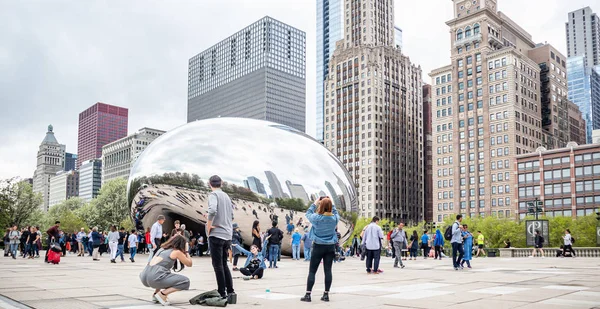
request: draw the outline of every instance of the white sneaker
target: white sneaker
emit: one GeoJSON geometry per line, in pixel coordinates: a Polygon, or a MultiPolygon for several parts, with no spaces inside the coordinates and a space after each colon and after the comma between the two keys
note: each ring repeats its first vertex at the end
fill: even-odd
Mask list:
{"type": "Polygon", "coordinates": [[[541,256],[542,259],[546,258],[544,257],[546,256],[541,256]]]}
{"type": "Polygon", "coordinates": [[[533,258],[533,256],[529,256],[529,258],[533,258]]]}

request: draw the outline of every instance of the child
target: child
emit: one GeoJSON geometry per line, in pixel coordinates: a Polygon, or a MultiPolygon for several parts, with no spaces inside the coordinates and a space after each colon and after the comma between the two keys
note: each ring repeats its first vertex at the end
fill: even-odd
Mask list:
{"type": "Polygon", "coordinates": [[[138,242],[139,242],[137,232],[135,229],[132,229],[130,234],[128,238],[128,243],[130,254],[130,260],[131,262],[135,262],[134,258],[137,252],[138,242]]]}

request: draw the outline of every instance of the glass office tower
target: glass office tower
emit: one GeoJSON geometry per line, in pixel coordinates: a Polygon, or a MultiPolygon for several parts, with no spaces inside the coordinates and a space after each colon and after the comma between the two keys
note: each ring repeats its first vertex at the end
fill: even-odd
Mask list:
{"type": "Polygon", "coordinates": [[[316,134],[315,138],[320,141],[323,141],[324,127],[323,129],[324,87],[324,82],[329,72],[328,68],[330,58],[335,49],[336,41],[343,39],[343,0],[317,0],[317,57],[316,92],[316,134]]]}
{"type": "Polygon", "coordinates": [[[585,56],[577,56],[568,58],[567,63],[568,94],[571,101],[578,105],[583,117],[586,122],[586,137],[587,143],[592,143],[592,131],[595,129],[600,129],[600,66],[588,67],[585,56]]]}
{"type": "Polygon", "coordinates": [[[306,90],[305,72],[306,60],[306,36],[304,32],[267,16],[193,57],[189,60],[188,93],[188,122],[217,117],[240,117],[265,120],[283,124],[305,132],[306,90]]]}

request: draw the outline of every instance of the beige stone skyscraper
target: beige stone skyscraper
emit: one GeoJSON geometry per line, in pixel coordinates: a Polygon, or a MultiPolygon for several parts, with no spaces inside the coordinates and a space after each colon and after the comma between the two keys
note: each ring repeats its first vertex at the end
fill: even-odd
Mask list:
{"type": "Polygon", "coordinates": [[[421,68],[413,64],[394,44],[394,0],[345,0],[344,5],[344,39],[337,42],[336,49],[330,61],[329,74],[325,81],[324,126],[324,144],[344,163],[357,185],[360,214],[365,217],[379,216],[397,221],[414,222],[423,220],[423,108],[421,68]]]}
{"type": "Polygon", "coordinates": [[[517,206],[513,200],[516,181],[514,176],[516,155],[533,151],[542,144],[543,132],[542,128],[540,82],[540,65],[528,57],[528,52],[536,47],[530,34],[501,12],[497,11],[496,0],[454,0],[454,18],[446,23],[450,27],[451,45],[451,65],[430,72],[432,78],[434,171],[434,220],[439,221],[458,213],[474,216],[495,215],[505,217],[515,217],[517,206]]]}

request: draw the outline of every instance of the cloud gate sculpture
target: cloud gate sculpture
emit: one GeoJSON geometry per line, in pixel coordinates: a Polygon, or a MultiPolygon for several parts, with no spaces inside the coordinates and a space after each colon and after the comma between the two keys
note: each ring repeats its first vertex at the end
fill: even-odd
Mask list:
{"type": "MultiPolygon", "coordinates": [[[[259,219],[262,233],[270,228],[273,216],[278,216],[279,228],[286,232],[286,214],[293,216],[294,226],[311,228],[303,214],[308,204],[320,196],[329,196],[343,216],[338,227],[343,242],[348,239],[353,229],[349,214],[357,211],[356,191],[349,174],[339,160],[321,144],[305,134],[290,127],[266,121],[238,118],[216,118],[189,123],[166,133],[151,143],[139,157],[131,170],[128,187],[128,200],[131,206],[132,216],[138,229],[150,227],[161,213],[168,218],[162,228],[166,233],[171,231],[174,220],[180,220],[187,228],[204,236],[210,189],[207,183],[210,176],[217,174],[224,180],[223,190],[231,196],[234,206],[234,222],[239,225],[245,246],[252,243],[252,223],[259,219]]],[[[282,253],[291,255],[290,236],[286,233],[282,245],[282,253]]]]}

